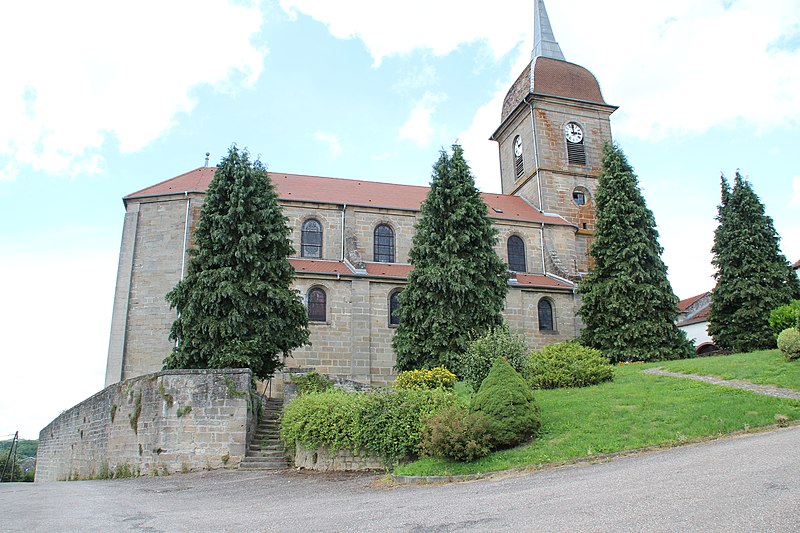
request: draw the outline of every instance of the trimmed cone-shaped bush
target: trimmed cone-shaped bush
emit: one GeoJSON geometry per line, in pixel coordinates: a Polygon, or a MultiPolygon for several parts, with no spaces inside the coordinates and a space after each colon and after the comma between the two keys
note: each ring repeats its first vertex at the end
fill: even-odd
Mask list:
{"type": "Polygon", "coordinates": [[[475,413],[481,413],[489,419],[489,429],[496,448],[511,447],[531,438],[538,430],[541,424],[539,408],[530,387],[520,375],[504,358],[499,357],[495,361],[490,371],[473,400],[471,410],[475,413]]]}
{"type": "Polygon", "coordinates": [[[779,349],[789,361],[800,359],[800,331],[795,328],[787,328],[778,335],[777,344],[779,349]]]}

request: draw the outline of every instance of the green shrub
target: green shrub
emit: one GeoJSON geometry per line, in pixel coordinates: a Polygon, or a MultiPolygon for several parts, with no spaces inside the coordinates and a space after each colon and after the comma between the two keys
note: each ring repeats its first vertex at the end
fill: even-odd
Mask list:
{"type": "Polygon", "coordinates": [[[419,450],[424,419],[457,402],[456,396],[441,389],[430,390],[398,390],[392,391],[378,390],[365,393],[367,399],[359,414],[355,444],[355,449],[362,449],[375,456],[381,457],[385,464],[390,466],[407,457],[416,455],[419,450]]]}
{"type": "Polygon", "coordinates": [[[405,371],[400,373],[393,384],[393,388],[407,390],[416,390],[435,389],[439,388],[449,390],[453,390],[456,382],[456,376],[443,366],[439,366],[432,369],[425,369],[405,371]]]}
{"type": "Polygon", "coordinates": [[[787,360],[791,361],[800,359],[800,331],[796,328],[786,328],[778,335],[777,342],[778,348],[784,355],[787,360]]]}
{"type": "Polygon", "coordinates": [[[503,358],[496,358],[489,373],[481,385],[472,402],[472,412],[484,414],[489,421],[489,430],[495,447],[510,447],[529,439],[537,432],[540,426],[540,412],[531,389],[517,371],[503,358]]]}
{"type": "Polygon", "coordinates": [[[300,395],[285,407],[281,422],[281,438],[290,448],[299,443],[309,448],[324,446],[330,447],[334,452],[344,448],[364,451],[382,458],[388,466],[418,451],[423,419],[456,402],[456,396],[440,389],[434,390],[401,390],[391,391],[381,390],[364,393],[349,393],[339,390],[300,395]]]}
{"type": "Polygon", "coordinates": [[[548,389],[564,387],[582,387],[612,380],[613,376],[613,369],[607,358],[603,357],[600,351],[592,348],[584,347],[576,341],[567,341],[547,346],[529,356],[527,380],[533,388],[548,389]]]}
{"type": "Polygon", "coordinates": [[[787,328],[795,328],[800,327],[800,300],[793,300],[790,304],[778,307],[772,310],[769,317],[769,324],[774,332],[776,337],[787,328]]]}
{"type": "Polygon", "coordinates": [[[326,376],[314,370],[313,370],[304,374],[293,374],[291,380],[295,385],[299,396],[300,395],[310,393],[318,393],[327,391],[333,389],[333,381],[326,376]]]}
{"type": "Polygon", "coordinates": [[[522,374],[526,375],[526,355],[528,351],[528,346],[523,336],[510,333],[508,327],[504,325],[471,342],[466,352],[458,357],[457,371],[461,379],[469,383],[474,391],[478,391],[483,381],[488,374],[494,361],[499,357],[505,358],[513,368],[522,374]]]}
{"type": "Polygon", "coordinates": [[[472,461],[488,455],[491,451],[491,435],[489,431],[489,420],[483,415],[479,413],[470,413],[468,409],[462,406],[455,405],[429,417],[425,420],[421,435],[420,449],[425,456],[442,457],[458,461],[472,461]]]}
{"type": "Polygon", "coordinates": [[[333,451],[354,446],[358,429],[359,414],[366,399],[364,394],[351,394],[335,389],[317,394],[301,394],[285,407],[281,419],[281,438],[290,448],[300,443],[309,448],[315,448],[323,445],[330,447],[333,451]]]}

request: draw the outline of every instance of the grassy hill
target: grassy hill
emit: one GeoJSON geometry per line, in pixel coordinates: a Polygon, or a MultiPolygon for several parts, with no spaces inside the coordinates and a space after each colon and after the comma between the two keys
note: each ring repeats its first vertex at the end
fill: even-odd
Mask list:
{"type": "Polygon", "coordinates": [[[479,473],[599,457],[605,454],[656,446],[675,446],[782,423],[800,420],[800,400],[782,399],[682,378],[658,376],[642,373],[647,368],[661,368],[671,371],[715,376],[800,390],[800,362],[788,363],[777,350],[677,361],[617,366],[614,381],[586,388],[535,391],[542,413],[542,430],[533,442],[513,449],[496,452],[478,461],[464,464],[430,457],[397,467],[394,473],[402,475],[450,475],[479,473]]]}

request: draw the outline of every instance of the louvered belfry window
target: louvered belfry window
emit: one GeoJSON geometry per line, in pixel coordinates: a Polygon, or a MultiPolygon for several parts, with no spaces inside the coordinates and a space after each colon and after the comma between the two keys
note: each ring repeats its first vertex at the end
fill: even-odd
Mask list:
{"type": "Polygon", "coordinates": [[[585,147],[583,139],[579,142],[575,143],[567,141],[567,148],[568,162],[571,164],[586,165],[586,160],[585,147]]]}

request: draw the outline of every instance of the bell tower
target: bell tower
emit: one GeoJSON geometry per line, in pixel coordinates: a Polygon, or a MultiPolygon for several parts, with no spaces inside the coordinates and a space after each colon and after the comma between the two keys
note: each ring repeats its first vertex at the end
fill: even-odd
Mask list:
{"type": "Polygon", "coordinates": [[[500,125],[490,139],[498,142],[501,174],[502,192],[521,196],[542,212],[559,215],[575,227],[576,233],[574,268],[569,269],[573,273],[589,270],[588,255],[585,251],[595,227],[595,216],[593,200],[597,178],[600,174],[603,143],[611,141],[610,115],[618,108],[605,102],[596,79],[588,69],[567,61],[553,33],[543,0],[534,0],[534,43],[531,60],[508,91],[503,104],[500,125]]]}

